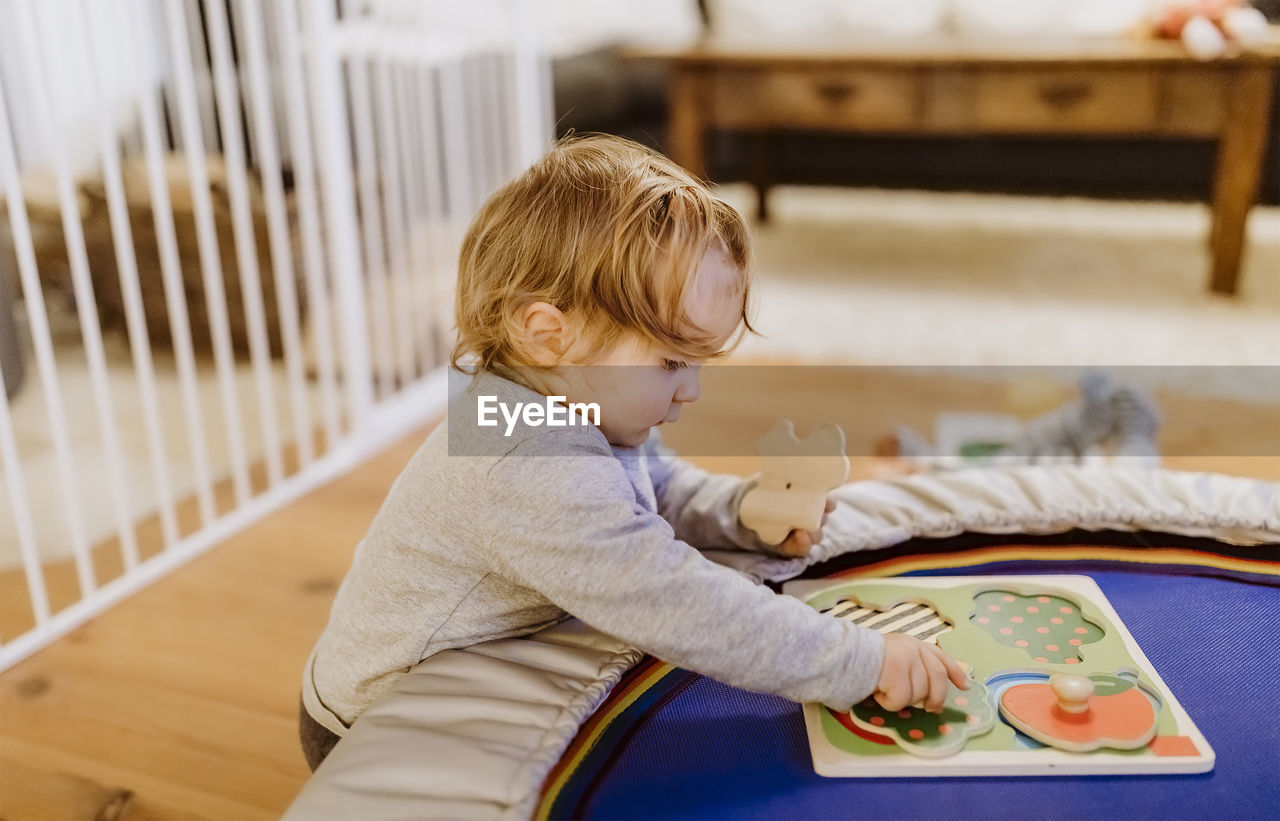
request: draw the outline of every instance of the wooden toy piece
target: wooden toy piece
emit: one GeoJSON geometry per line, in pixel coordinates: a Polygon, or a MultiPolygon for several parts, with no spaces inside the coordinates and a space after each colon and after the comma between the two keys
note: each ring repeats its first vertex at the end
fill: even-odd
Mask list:
{"type": "Polygon", "coordinates": [[[1022,684],[1007,688],[1000,697],[1000,714],[1013,726],[1026,735],[1046,745],[1073,752],[1086,752],[1105,747],[1120,749],[1136,749],[1147,745],[1155,735],[1157,727],[1156,712],[1151,700],[1133,680],[1117,676],[1095,675],[1087,677],[1087,687],[1074,680],[1085,677],[1069,676],[1047,683],[1022,684]],[[1062,707],[1064,699],[1070,709],[1062,707]]]}
{"type": "Polygon", "coordinates": [[[1050,687],[1057,700],[1057,707],[1064,712],[1074,714],[1082,713],[1087,711],[1095,690],[1093,682],[1086,676],[1059,673],[1055,673],[1050,676],[1050,687]]]}
{"type": "Polygon", "coordinates": [[[995,724],[995,715],[989,704],[984,685],[971,680],[969,690],[960,690],[951,683],[941,714],[930,713],[919,707],[911,707],[895,712],[887,711],[871,698],[855,706],[848,714],[833,713],[842,724],[851,723],[869,732],[891,739],[905,751],[923,758],[942,758],[951,756],[963,750],[969,739],[989,732],[995,724]]]}
{"type": "Polygon", "coordinates": [[[739,513],[742,524],[755,532],[764,543],[774,545],[781,544],[792,530],[815,530],[820,527],[828,493],[845,482],[850,465],[845,449],[845,435],[841,428],[831,424],[818,427],[806,440],[797,439],[792,421],[783,419],[759,444],[762,465],[754,486],[743,498],[739,513]]]}
{"type": "Polygon", "coordinates": [[[1038,372],[1034,372],[1016,378],[1005,387],[1004,410],[1020,418],[1027,419],[1036,417],[1061,407],[1071,400],[1073,391],[1067,386],[1038,372]]]}

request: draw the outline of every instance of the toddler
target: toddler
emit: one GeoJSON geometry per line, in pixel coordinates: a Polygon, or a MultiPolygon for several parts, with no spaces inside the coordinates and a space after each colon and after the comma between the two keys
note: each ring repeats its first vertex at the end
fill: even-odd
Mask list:
{"type": "Polygon", "coordinates": [[[805,556],[822,533],[793,531],[780,546],[767,546],[738,522],[737,508],[751,481],[702,471],[660,450],[654,428],[677,420],[684,405],[699,398],[699,365],[731,349],[749,326],[749,238],[743,218],[682,169],[660,155],[620,138],[595,136],[561,141],[540,162],[490,196],[468,229],[461,252],[456,304],[458,339],[452,365],[474,376],[397,480],[359,547],[304,672],[301,718],[303,748],[313,769],[361,714],[415,664],[442,650],[532,633],[572,615],[661,659],[744,688],[844,709],[872,694],[888,710],[918,703],[939,712],[949,681],[966,688],[963,670],[937,647],[902,635],[883,636],[779,595],[706,558],[698,551],[717,547],[805,556]],[[540,425],[557,412],[572,424],[540,425]]]}

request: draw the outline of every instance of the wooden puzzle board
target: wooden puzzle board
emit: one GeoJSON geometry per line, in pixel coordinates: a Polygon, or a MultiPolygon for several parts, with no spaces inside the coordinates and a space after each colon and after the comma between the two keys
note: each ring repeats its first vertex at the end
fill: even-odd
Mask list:
{"type": "Polygon", "coordinates": [[[802,707],[816,773],[841,777],[898,777],[1044,775],[1108,775],[1207,772],[1214,767],[1214,751],[1157,674],[1094,581],[1086,576],[1049,576],[959,576],[787,582],[783,591],[816,608],[884,632],[904,632],[936,643],[964,665],[978,686],[962,692],[953,686],[941,717],[916,709],[889,715],[869,700],[842,715],[815,703],[802,707]],[[1155,738],[1135,749],[1121,750],[1103,746],[1089,752],[1073,752],[1044,745],[1017,730],[998,713],[999,699],[1007,690],[1022,684],[1046,684],[1055,671],[1085,676],[1098,683],[1098,694],[1127,690],[1127,699],[1142,694],[1155,713],[1155,738]]]}

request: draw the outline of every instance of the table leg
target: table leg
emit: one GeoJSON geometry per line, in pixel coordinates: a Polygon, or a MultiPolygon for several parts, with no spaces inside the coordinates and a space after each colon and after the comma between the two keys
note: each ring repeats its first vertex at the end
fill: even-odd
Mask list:
{"type": "Polygon", "coordinates": [[[1219,137],[1217,160],[1212,193],[1210,243],[1212,268],[1209,286],[1212,291],[1227,294],[1235,294],[1240,267],[1248,214],[1257,198],[1264,154],[1274,73],[1270,67],[1238,68],[1226,83],[1227,109],[1224,128],[1219,137]]]}
{"type": "Polygon", "coordinates": [[[670,158],[700,179],[705,179],[707,174],[705,154],[706,128],[704,83],[702,74],[695,69],[676,67],[673,72],[669,96],[669,114],[668,137],[670,158]]]}
{"type": "Polygon", "coordinates": [[[767,222],[769,218],[768,201],[769,190],[772,185],[772,152],[774,144],[773,134],[768,131],[761,131],[751,134],[751,178],[757,199],[757,220],[762,223],[767,222]]]}

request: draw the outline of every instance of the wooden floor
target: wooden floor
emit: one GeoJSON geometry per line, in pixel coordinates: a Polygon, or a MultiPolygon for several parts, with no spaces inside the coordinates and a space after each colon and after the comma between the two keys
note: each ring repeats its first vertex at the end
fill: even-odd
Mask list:
{"type": "MultiPolygon", "coordinates": [[[[332,596],[389,486],[426,434],[421,430],[354,471],[252,527],[0,676],[0,819],[250,819],[279,817],[308,775],[296,742],[297,683],[305,657],[327,618],[332,596]]],[[[1226,436],[1218,456],[1168,458],[1168,467],[1233,473],[1280,481],[1280,458],[1249,456],[1236,438],[1250,435],[1238,425],[1213,433],[1222,408],[1164,397],[1172,437],[1207,437],[1226,436]]],[[[726,428],[756,424],[778,417],[778,398],[771,408],[727,398],[712,403],[709,390],[698,413],[726,428]]],[[[923,393],[945,391],[959,407],[991,407],[991,393],[934,383],[905,392],[904,402],[917,410],[923,393]]],[[[736,472],[753,470],[754,459],[709,456],[694,460],[710,468],[736,472]]],[[[891,460],[856,458],[853,478],[863,478],[898,469],[891,460]]],[[[925,427],[909,408],[885,406],[865,412],[925,427]]],[[[793,408],[799,387],[782,395],[793,408]]],[[[1260,417],[1259,426],[1275,425],[1273,415],[1260,417]]],[[[848,399],[858,401],[854,385],[848,399]]]]}
{"type": "Polygon", "coordinates": [[[426,435],[421,430],[364,465],[257,524],[0,676],[0,819],[278,819],[309,775],[297,743],[297,698],[302,663],[327,619],[333,595],[350,562],[351,552],[368,527],[392,481],[426,435]]]}

